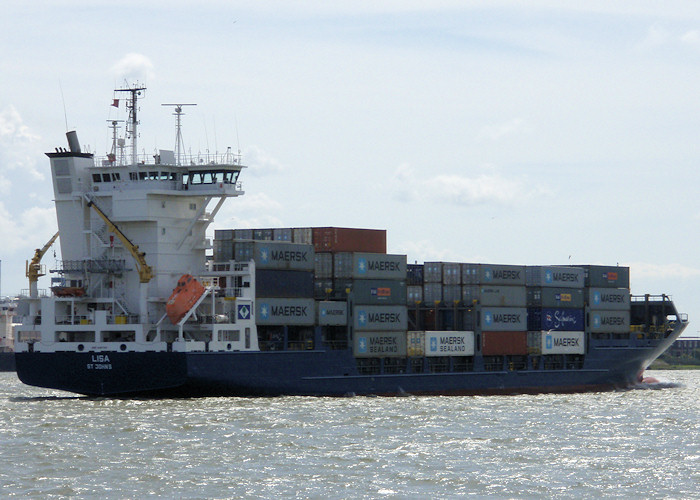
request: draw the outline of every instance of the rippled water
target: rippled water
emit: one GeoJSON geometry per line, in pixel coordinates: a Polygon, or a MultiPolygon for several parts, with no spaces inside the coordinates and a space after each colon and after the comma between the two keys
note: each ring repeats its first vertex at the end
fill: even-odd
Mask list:
{"type": "Polygon", "coordinates": [[[700,498],[700,371],[648,373],[663,381],[644,390],[568,395],[461,397],[341,398],[288,397],[256,399],[218,398],[154,400],[89,399],[21,385],[14,374],[0,373],[0,497],[161,498],[257,498],[262,497],[345,498],[445,498],[461,496],[534,498],[549,497],[700,498]]]}

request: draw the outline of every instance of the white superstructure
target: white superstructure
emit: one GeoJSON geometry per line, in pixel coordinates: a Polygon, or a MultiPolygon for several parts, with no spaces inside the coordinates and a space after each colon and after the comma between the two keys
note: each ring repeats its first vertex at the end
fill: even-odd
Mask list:
{"type": "Polygon", "coordinates": [[[105,159],[81,151],[75,132],[68,132],[69,151],[61,148],[49,153],[62,258],[57,286],[52,286],[53,296],[30,298],[29,315],[18,329],[16,349],[45,351],[70,350],[113,350],[117,341],[120,350],[197,350],[223,348],[237,350],[258,349],[253,316],[237,318],[235,312],[242,305],[252,311],[253,295],[244,285],[254,278],[253,263],[219,273],[207,266],[205,252],[212,245],[205,237],[206,229],[227,198],[244,194],[238,176],[244,167],[230,149],[222,155],[188,156],[162,150],[148,157],[138,156],[136,147],[138,98],[145,92],[145,88],[135,87],[117,90],[125,93],[128,115],[126,130],[131,145],[129,158],[123,153],[126,140],[117,137],[115,120],[113,150],[105,159]],[[201,279],[207,290],[205,296],[181,324],[172,325],[165,315],[166,303],[182,274],[190,274],[201,279]],[[220,288],[217,277],[227,276],[228,288],[220,288]]]}

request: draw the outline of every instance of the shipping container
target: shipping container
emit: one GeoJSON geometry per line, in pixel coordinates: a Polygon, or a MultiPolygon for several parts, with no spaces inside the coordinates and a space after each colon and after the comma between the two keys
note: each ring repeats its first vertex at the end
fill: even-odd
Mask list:
{"type": "Polygon", "coordinates": [[[482,306],[513,307],[526,307],[526,286],[510,286],[506,285],[494,286],[489,286],[481,285],[477,287],[478,295],[476,298],[482,306]]]}
{"type": "Polygon", "coordinates": [[[407,294],[405,281],[391,280],[369,280],[357,279],[352,282],[352,287],[353,303],[362,305],[366,304],[375,305],[405,305],[407,294]]]}
{"type": "Polygon", "coordinates": [[[484,356],[519,355],[528,355],[527,335],[528,331],[486,331],[481,334],[482,338],[481,343],[481,351],[484,356]]]}
{"type": "Polygon", "coordinates": [[[407,271],[406,275],[407,285],[411,286],[414,285],[423,285],[424,281],[424,266],[421,264],[407,264],[407,271]]]}
{"type": "Polygon", "coordinates": [[[334,261],[333,278],[377,279],[406,280],[406,255],[368,253],[358,252],[339,252],[333,254],[334,261]]]}
{"type": "Polygon", "coordinates": [[[442,283],[443,266],[443,262],[425,262],[424,267],[424,283],[442,283]]]}
{"type": "Polygon", "coordinates": [[[253,239],[259,241],[273,241],[273,233],[272,229],[253,229],[253,239]]]}
{"type": "Polygon", "coordinates": [[[292,228],[274,228],[273,231],[273,241],[278,241],[293,242],[292,228]]]}
{"type": "Polygon", "coordinates": [[[366,279],[381,279],[406,280],[406,255],[367,253],[356,253],[353,254],[353,278],[366,279]]]}
{"type": "Polygon", "coordinates": [[[410,305],[423,302],[423,286],[413,285],[407,285],[407,303],[410,305]]]}
{"type": "Polygon", "coordinates": [[[514,307],[482,307],[480,311],[480,327],[482,331],[527,331],[527,309],[514,307]]]}
{"type": "Polygon", "coordinates": [[[309,271],[275,270],[266,269],[257,269],[255,275],[255,296],[261,298],[312,298],[314,295],[314,284],[313,273],[309,271]]]}
{"type": "Polygon", "coordinates": [[[489,285],[505,285],[520,286],[526,284],[526,277],[525,266],[517,265],[481,264],[476,264],[476,284],[489,285]]]}
{"type": "Polygon", "coordinates": [[[333,279],[333,254],[328,252],[324,252],[322,253],[315,253],[314,259],[315,263],[314,266],[314,274],[317,279],[333,279]]]}
{"type": "Polygon", "coordinates": [[[342,279],[335,279],[333,282],[333,294],[334,298],[339,299],[346,299],[352,291],[353,285],[353,280],[348,278],[344,278],[342,279]]]}
{"type": "Polygon", "coordinates": [[[465,330],[475,330],[477,327],[477,323],[478,313],[473,309],[469,310],[465,310],[461,311],[462,319],[461,328],[465,330]]]}
{"type": "Polygon", "coordinates": [[[233,234],[234,230],[230,229],[221,229],[219,230],[215,230],[214,235],[215,240],[232,240],[233,238],[233,234]]]}
{"type": "Polygon", "coordinates": [[[293,236],[292,240],[294,243],[307,244],[313,244],[313,232],[312,228],[293,228],[292,232],[293,236]]]}
{"type": "Polygon", "coordinates": [[[421,357],[425,356],[425,331],[407,331],[407,355],[411,357],[421,357]]]}
{"type": "Polygon", "coordinates": [[[628,333],[630,330],[630,310],[621,311],[595,310],[591,310],[587,312],[588,326],[588,332],[628,333]]]}
{"type": "Polygon", "coordinates": [[[387,331],[388,330],[407,330],[407,310],[406,306],[394,305],[379,306],[375,305],[355,305],[353,308],[353,325],[356,330],[370,331],[375,330],[387,331]]]}
{"type": "Polygon", "coordinates": [[[333,280],[329,279],[314,279],[314,298],[328,298],[333,295],[333,291],[334,285],[333,280]]]}
{"type": "Polygon", "coordinates": [[[530,354],[544,355],[553,354],[585,354],[585,333],[582,331],[528,331],[528,350],[530,354]]]}
{"type": "Polygon", "coordinates": [[[267,298],[256,300],[256,324],[261,325],[314,325],[316,316],[314,299],[299,299],[267,298]]]}
{"type": "Polygon", "coordinates": [[[444,262],[442,265],[442,281],[443,285],[461,285],[461,264],[457,263],[448,262],[444,262]]]}
{"type": "Polygon", "coordinates": [[[630,288],[630,278],[629,267],[613,266],[585,265],[580,267],[584,268],[585,278],[585,286],[600,288],[606,287],[619,288],[630,288]]]}
{"type": "Polygon", "coordinates": [[[474,331],[426,331],[424,337],[425,348],[424,346],[425,356],[474,356],[474,331]]]}
{"type": "Polygon", "coordinates": [[[439,282],[426,282],[423,286],[423,296],[425,304],[431,304],[442,301],[442,284],[439,282]]]}
{"type": "Polygon", "coordinates": [[[526,266],[526,281],[528,286],[543,287],[584,288],[584,270],[578,267],[560,266],[526,266]]]}
{"type": "Polygon", "coordinates": [[[536,307],[555,308],[559,307],[572,308],[584,308],[584,289],[552,287],[527,287],[527,307],[536,307]]]}
{"type": "Polygon", "coordinates": [[[386,253],[386,231],[382,230],[351,228],[325,227],[316,227],[311,230],[315,251],[347,252],[357,252],[386,253]]]}
{"type": "Polygon", "coordinates": [[[361,331],[363,332],[355,332],[353,341],[354,357],[405,357],[407,353],[406,342],[407,338],[406,331],[396,332],[361,331]]]}
{"type": "Polygon", "coordinates": [[[448,303],[460,302],[462,300],[461,293],[462,295],[461,285],[446,285],[442,284],[442,301],[448,303]]]}
{"type": "Polygon", "coordinates": [[[253,238],[253,230],[251,229],[235,229],[233,235],[233,239],[236,240],[252,240],[253,238]]]}
{"type": "Polygon", "coordinates": [[[313,271],[315,266],[315,258],[313,248],[311,245],[269,241],[250,241],[238,240],[233,242],[234,246],[234,255],[236,260],[241,262],[254,260],[257,269],[278,269],[301,270],[313,271]]]}
{"type": "Polygon", "coordinates": [[[347,302],[341,301],[317,301],[317,307],[318,314],[317,319],[319,325],[342,326],[347,325],[347,318],[348,314],[347,309],[347,302]]]}
{"type": "Polygon", "coordinates": [[[479,280],[478,274],[479,272],[479,264],[471,263],[462,263],[461,266],[461,277],[463,285],[473,285],[478,284],[479,280]]]}
{"type": "Polygon", "coordinates": [[[583,331],[585,326],[584,321],[584,310],[579,308],[578,309],[566,308],[528,308],[528,330],[580,331],[583,331]]]}
{"type": "Polygon", "coordinates": [[[213,245],[213,258],[215,262],[227,262],[234,259],[233,246],[233,240],[214,240],[213,245]]]}
{"type": "Polygon", "coordinates": [[[630,303],[630,291],[625,288],[590,288],[588,291],[588,304],[591,309],[602,310],[629,310],[631,306],[630,303]]]}

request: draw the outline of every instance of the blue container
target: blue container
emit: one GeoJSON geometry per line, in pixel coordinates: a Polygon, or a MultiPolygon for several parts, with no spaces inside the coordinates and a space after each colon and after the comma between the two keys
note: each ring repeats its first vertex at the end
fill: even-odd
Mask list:
{"type": "Polygon", "coordinates": [[[538,331],[542,330],[547,331],[551,330],[556,331],[582,331],[584,328],[584,310],[571,308],[528,308],[528,330],[534,331],[538,331]]]}

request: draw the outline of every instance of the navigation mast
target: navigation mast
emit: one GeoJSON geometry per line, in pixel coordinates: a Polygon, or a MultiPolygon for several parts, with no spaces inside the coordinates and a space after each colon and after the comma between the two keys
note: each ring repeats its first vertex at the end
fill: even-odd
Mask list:
{"type": "Polygon", "coordinates": [[[137,113],[138,109],[137,102],[139,96],[142,96],[146,89],[145,87],[140,87],[136,83],[133,88],[115,89],[115,92],[129,92],[131,95],[127,98],[126,105],[128,112],[128,119],[126,123],[126,136],[131,138],[132,154],[132,165],[136,165],[138,161],[137,139],[138,135],[137,129],[138,125],[137,113]]]}
{"type": "Polygon", "coordinates": [[[182,108],[184,106],[196,106],[196,104],[179,104],[165,103],[161,106],[174,106],[175,108],[173,115],[177,117],[176,124],[176,139],[175,143],[176,151],[176,165],[181,166],[181,149],[184,149],[181,131],[181,116],[184,115],[182,108]]]}

